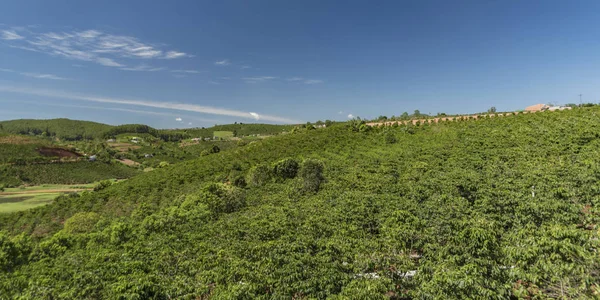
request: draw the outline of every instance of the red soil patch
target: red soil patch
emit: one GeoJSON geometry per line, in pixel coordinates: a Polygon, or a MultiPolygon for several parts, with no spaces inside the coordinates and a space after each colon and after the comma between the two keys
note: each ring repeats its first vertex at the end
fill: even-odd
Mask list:
{"type": "Polygon", "coordinates": [[[71,158],[75,157],[79,157],[83,156],[79,154],[65,149],[59,148],[51,148],[46,147],[38,149],[38,151],[41,155],[51,157],[61,157],[59,158],[67,157],[71,158]]]}

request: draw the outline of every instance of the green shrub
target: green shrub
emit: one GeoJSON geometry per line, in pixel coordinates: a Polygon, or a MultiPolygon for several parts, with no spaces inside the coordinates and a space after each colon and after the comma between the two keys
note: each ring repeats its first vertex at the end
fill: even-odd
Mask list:
{"type": "Polygon", "coordinates": [[[100,220],[100,216],[96,213],[92,212],[80,212],[67,219],[64,225],[64,229],[63,229],[65,233],[74,234],[86,233],[91,232],[96,224],[100,220]]]}
{"type": "Polygon", "coordinates": [[[299,167],[299,165],[297,161],[291,158],[287,158],[280,161],[274,164],[273,169],[273,173],[276,178],[285,180],[286,179],[291,179],[296,177],[299,167]]]}
{"type": "Polygon", "coordinates": [[[311,192],[318,192],[320,186],[323,180],[323,172],[324,166],[322,162],[318,160],[314,159],[308,159],[303,162],[302,167],[299,172],[299,176],[303,182],[303,190],[311,192]]]}
{"type": "Polygon", "coordinates": [[[271,170],[265,165],[263,164],[252,167],[249,172],[247,183],[248,183],[253,186],[261,186],[269,182],[271,178],[271,170]]]}
{"type": "Polygon", "coordinates": [[[393,144],[397,142],[397,139],[394,133],[390,131],[389,131],[384,134],[384,139],[387,144],[393,144]]]}
{"type": "Polygon", "coordinates": [[[242,190],[236,187],[219,183],[212,183],[203,189],[203,193],[201,202],[207,205],[212,214],[230,213],[237,211],[246,206],[245,194],[242,190]]]}
{"type": "Polygon", "coordinates": [[[112,185],[112,181],[110,180],[104,180],[102,181],[101,181],[97,184],[94,186],[93,190],[95,191],[99,191],[104,189],[112,185]]]}

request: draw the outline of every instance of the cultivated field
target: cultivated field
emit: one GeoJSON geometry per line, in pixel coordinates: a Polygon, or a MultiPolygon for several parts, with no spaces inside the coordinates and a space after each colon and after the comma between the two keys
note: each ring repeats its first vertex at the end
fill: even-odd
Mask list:
{"type": "Polygon", "coordinates": [[[52,185],[50,184],[35,186],[20,188],[7,188],[4,192],[0,192],[0,213],[6,213],[27,210],[39,206],[45,205],[53,201],[57,197],[62,194],[68,193],[79,192],[93,189],[94,183],[89,184],[67,185],[52,185]]]}

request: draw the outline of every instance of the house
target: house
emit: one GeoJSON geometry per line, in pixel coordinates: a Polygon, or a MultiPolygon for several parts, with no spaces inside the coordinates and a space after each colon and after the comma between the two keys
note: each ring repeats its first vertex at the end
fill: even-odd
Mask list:
{"type": "Polygon", "coordinates": [[[552,107],[548,107],[549,112],[550,111],[553,111],[560,110],[558,111],[567,110],[573,109],[571,107],[561,106],[550,106],[552,107]]]}
{"type": "Polygon", "coordinates": [[[200,138],[192,138],[191,140],[195,142],[198,142],[202,139],[200,138]]]}
{"type": "Polygon", "coordinates": [[[109,139],[105,142],[112,143],[117,141],[114,139],[109,139]]]}
{"type": "Polygon", "coordinates": [[[154,156],[151,154],[144,154],[144,157],[147,158],[151,158],[154,156]]]}
{"type": "Polygon", "coordinates": [[[92,162],[96,161],[97,157],[96,155],[93,155],[89,157],[89,161],[92,162]]]}
{"type": "Polygon", "coordinates": [[[525,108],[525,111],[530,112],[535,112],[547,110],[549,107],[548,105],[544,104],[538,104],[530,106],[529,106],[525,108]]]}

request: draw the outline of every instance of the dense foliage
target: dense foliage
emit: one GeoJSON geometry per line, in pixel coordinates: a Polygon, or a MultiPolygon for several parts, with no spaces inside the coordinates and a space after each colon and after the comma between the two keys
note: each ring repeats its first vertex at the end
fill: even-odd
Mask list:
{"type": "Polygon", "coordinates": [[[303,130],[166,167],[81,195],[62,196],[51,205],[0,217],[0,286],[0,294],[8,298],[122,298],[309,299],[330,297],[334,299],[421,298],[430,299],[551,298],[591,298],[599,293],[598,224],[600,216],[600,125],[597,108],[580,108],[570,111],[530,114],[428,125],[366,128],[361,121],[320,130],[303,130]],[[244,187],[231,184],[242,173],[248,184],[244,187]]]}
{"type": "Polygon", "coordinates": [[[113,126],[94,122],[65,119],[40,120],[26,119],[18,119],[20,120],[0,121],[0,132],[16,134],[31,135],[54,137],[64,140],[77,140],[98,138],[100,134],[108,130],[113,126]]]}
{"type": "Polygon", "coordinates": [[[78,162],[58,163],[42,163],[22,165],[0,165],[0,184],[6,187],[14,187],[25,184],[28,185],[53,184],[70,184],[89,183],[105,179],[110,179],[115,178],[122,179],[131,177],[140,173],[137,170],[118,163],[91,162],[85,161],[78,162]]]}

